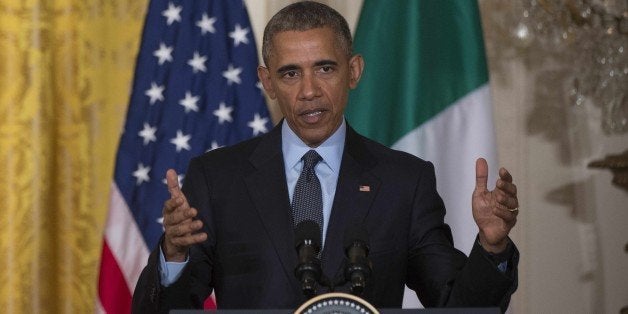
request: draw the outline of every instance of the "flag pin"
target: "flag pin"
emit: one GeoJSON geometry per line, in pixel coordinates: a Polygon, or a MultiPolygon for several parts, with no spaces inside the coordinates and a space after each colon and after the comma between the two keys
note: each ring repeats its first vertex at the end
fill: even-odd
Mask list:
{"type": "Polygon", "coordinates": [[[359,191],[362,192],[370,192],[370,186],[366,185],[360,185],[359,187],[359,191]]]}

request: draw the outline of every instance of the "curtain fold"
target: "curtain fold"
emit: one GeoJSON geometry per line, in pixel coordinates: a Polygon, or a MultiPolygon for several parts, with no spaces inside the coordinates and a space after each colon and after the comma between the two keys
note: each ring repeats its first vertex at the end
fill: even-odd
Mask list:
{"type": "Polygon", "coordinates": [[[147,1],[110,0],[106,1],[67,0],[63,1],[26,1],[0,0],[0,304],[3,313],[93,313],[101,244],[115,153],[128,101],[130,87],[147,1]]]}

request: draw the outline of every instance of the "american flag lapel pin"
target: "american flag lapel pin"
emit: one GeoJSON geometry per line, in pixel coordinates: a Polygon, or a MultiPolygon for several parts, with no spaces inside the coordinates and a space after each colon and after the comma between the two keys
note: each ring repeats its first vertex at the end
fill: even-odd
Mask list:
{"type": "Polygon", "coordinates": [[[360,185],[359,187],[359,191],[362,192],[370,192],[370,186],[366,185],[360,185]]]}

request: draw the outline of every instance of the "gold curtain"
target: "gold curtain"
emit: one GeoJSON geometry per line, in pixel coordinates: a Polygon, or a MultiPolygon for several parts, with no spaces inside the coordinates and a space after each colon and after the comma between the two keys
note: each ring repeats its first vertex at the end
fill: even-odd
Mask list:
{"type": "Polygon", "coordinates": [[[92,313],[94,309],[102,236],[117,144],[125,116],[147,0],[67,0],[47,1],[25,0],[0,0],[0,311],[4,313],[92,313]]]}

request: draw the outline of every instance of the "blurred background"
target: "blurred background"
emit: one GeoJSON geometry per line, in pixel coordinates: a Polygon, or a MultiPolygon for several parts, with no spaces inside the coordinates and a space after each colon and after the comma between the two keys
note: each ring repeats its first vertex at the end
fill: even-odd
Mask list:
{"type": "MultiPolygon", "coordinates": [[[[499,165],[509,168],[519,188],[520,211],[518,224],[512,235],[521,253],[519,285],[509,310],[513,313],[627,313],[628,302],[628,0],[529,0],[515,1],[479,0],[490,76],[499,165]]],[[[124,121],[148,0],[83,1],[79,0],[35,1],[0,0],[0,270],[0,309],[6,313],[87,313],[94,312],[101,250],[116,150],[124,121]]],[[[247,0],[247,6],[259,50],[263,26],[274,13],[291,1],[269,0],[247,0]]],[[[343,13],[354,31],[362,0],[321,1],[343,13]]],[[[268,102],[275,123],[281,118],[275,104],[268,102]]]]}

